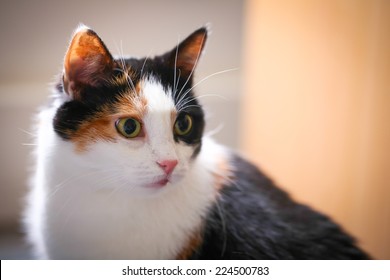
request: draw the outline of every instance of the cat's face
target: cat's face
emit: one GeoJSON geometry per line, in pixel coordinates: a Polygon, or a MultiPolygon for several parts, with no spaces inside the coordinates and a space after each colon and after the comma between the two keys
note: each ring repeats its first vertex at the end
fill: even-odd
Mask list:
{"type": "Polygon", "coordinates": [[[72,144],[74,153],[89,167],[110,174],[111,180],[107,186],[137,193],[154,193],[170,187],[183,179],[200,150],[204,124],[203,112],[192,91],[192,75],[206,40],[207,30],[203,28],[196,31],[171,51],[154,58],[132,59],[114,59],[96,33],[85,27],[81,27],[75,33],[65,58],[63,80],[58,87],[64,102],[57,111],[53,123],[55,132],[65,141],[72,144]]]}

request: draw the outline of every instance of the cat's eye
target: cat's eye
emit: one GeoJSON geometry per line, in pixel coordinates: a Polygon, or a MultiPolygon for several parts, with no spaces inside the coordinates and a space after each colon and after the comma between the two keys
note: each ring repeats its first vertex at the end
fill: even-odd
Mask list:
{"type": "Polygon", "coordinates": [[[192,118],[190,115],[186,114],[181,114],[183,115],[179,115],[174,125],[174,132],[179,136],[184,136],[190,133],[192,128],[193,122],[192,118]]]}
{"type": "Polygon", "coordinates": [[[121,118],[116,121],[115,125],[118,132],[122,135],[127,138],[134,138],[140,135],[142,126],[140,122],[135,119],[131,118],[121,118]]]}

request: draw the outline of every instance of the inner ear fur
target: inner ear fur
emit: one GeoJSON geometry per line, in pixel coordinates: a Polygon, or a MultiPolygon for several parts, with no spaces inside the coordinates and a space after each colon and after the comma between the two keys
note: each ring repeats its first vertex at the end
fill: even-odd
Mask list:
{"type": "Polygon", "coordinates": [[[75,99],[81,98],[83,90],[88,87],[97,87],[107,82],[108,79],[114,67],[114,59],[103,42],[94,31],[85,26],[80,26],[74,34],[64,60],[64,67],[63,82],[66,93],[75,99]]]}

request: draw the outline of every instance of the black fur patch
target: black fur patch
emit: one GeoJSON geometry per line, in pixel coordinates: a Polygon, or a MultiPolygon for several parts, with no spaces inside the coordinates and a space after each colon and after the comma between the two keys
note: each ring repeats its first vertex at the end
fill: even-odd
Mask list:
{"type": "Polygon", "coordinates": [[[218,201],[209,211],[205,226],[202,245],[192,257],[194,259],[367,259],[368,255],[356,246],[353,239],[349,236],[337,225],[327,217],[314,211],[308,207],[294,202],[289,195],[276,187],[273,182],[252,165],[238,157],[233,157],[231,164],[235,167],[234,184],[223,186],[218,201]]]}

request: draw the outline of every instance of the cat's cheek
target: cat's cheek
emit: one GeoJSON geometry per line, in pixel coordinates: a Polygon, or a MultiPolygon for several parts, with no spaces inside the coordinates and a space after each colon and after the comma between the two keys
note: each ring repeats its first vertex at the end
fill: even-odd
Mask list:
{"type": "Polygon", "coordinates": [[[189,145],[184,143],[180,143],[177,147],[176,152],[178,156],[182,166],[185,168],[190,168],[188,167],[192,164],[194,157],[195,159],[194,155],[193,157],[196,146],[195,148],[193,145],[189,145]]]}

